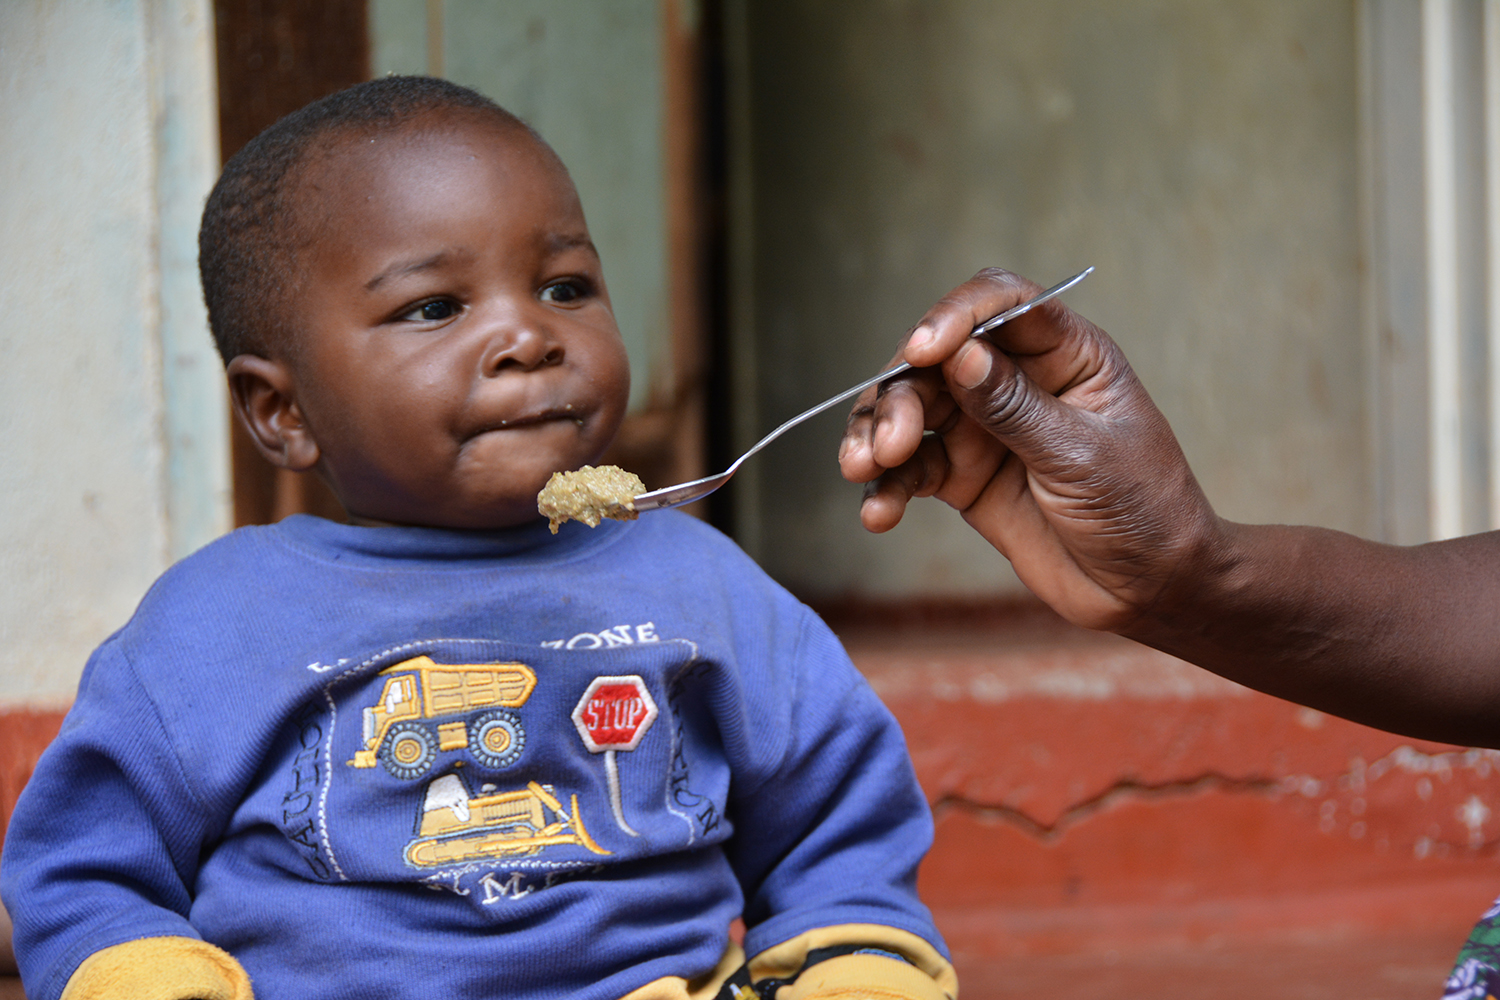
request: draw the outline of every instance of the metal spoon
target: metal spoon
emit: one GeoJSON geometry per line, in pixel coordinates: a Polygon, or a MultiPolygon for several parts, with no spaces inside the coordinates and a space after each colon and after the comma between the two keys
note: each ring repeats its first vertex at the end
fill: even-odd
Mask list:
{"type": "MultiPolygon", "coordinates": [[[[908,363],[902,362],[830,398],[786,421],[751,447],[722,473],[693,481],[648,492],[634,498],[632,504],[637,512],[678,507],[698,500],[714,492],[726,483],[745,461],[792,428],[836,405],[859,394],[868,388],[899,375],[913,367],[908,363]]],[[[1068,290],[1089,275],[1095,269],[1091,266],[1025,302],[1006,310],[975,327],[969,336],[978,337],[1021,315],[1068,290]]]]}

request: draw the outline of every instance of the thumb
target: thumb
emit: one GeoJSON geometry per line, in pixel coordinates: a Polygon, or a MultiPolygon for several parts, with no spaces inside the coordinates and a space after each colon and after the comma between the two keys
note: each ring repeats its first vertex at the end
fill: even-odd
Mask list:
{"type": "Polygon", "coordinates": [[[1063,457],[1071,455],[1081,460],[1092,449],[1078,447],[1096,436],[1093,417],[1037,385],[1006,353],[981,339],[973,339],[944,364],[944,373],[953,398],[965,414],[1007,446],[1032,472],[1050,476],[1062,472],[1063,457]]]}

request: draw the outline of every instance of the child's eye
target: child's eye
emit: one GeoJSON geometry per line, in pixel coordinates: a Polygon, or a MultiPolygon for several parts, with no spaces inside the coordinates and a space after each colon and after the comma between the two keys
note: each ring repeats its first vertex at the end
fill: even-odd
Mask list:
{"type": "Polygon", "coordinates": [[[427,302],[417,307],[400,317],[404,321],[432,322],[442,320],[453,317],[458,311],[457,305],[451,301],[439,299],[427,302]]]}
{"type": "Polygon", "coordinates": [[[572,303],[588,295],[588,288],[580,282],[571,280],[559,282],[543,287],[539,297],[544,301],[560,304],[572,303]]]}

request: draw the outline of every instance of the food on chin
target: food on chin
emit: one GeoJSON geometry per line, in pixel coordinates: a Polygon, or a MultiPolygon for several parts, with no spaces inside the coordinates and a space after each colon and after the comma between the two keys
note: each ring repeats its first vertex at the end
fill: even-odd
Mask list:
{"type": "Polygon", "coordinates": [[[602,518],[633,520],[639,517],[632,503],[634,498],[647,492],[641,478],[616,466],[585,466],[575,472],[555,472],[538,496],[538,511],[548,519],[551,532],[556,534],[561,523],[570,519],[579,520],[591,527],[597,527],[602,518]]]}

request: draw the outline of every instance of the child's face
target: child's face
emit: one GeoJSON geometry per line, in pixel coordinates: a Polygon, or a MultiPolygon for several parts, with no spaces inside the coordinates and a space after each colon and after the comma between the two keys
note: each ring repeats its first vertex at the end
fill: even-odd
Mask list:
{"type": "Polygon", "coordinates": [[[296,403],[317,452],[317,466],[355,520],[465,528],[508,527],[537,518],[536,495],[551,474],[597,461],[619,428],[629,391],[628,363],[576,192],[558,162],[524,132],[469,114],[444,111],[394,135],[346,139],[326,158],[311,163],[298,189],[298,216],[309,245],[301,256],[307,266],[293,303],[298,343],[288,360],[296,403]]]}

